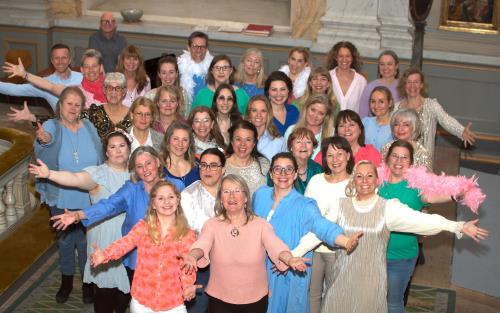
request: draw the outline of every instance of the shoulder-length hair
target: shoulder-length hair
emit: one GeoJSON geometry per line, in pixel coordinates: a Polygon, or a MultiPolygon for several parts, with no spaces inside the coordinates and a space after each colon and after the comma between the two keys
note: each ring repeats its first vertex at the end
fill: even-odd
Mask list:
{"type": "Polygon", "coordinates": [[[238,109],[237,99],[235,91],[232,85],[223,83],[223,84],[219,85],[215,91],[212,100],[212,106],[211,108],[215,115],[216,117],[218,114],[217,99],[223,89],[227,89],[230,91],[233,98],[233,104],[229,112],[231,124],[232,125],[239,120],[242,119],[241,115],[238,109]]]}
{"type": "Polygon", "coordinates": [[[146,86],[149,80],[146,72],[144,66],[144,61],[142,56],[138,47],[134,45],[130,45],[125,47],[120,54],[116,68],[116,71],[123,73],[125,72],[124,63],[125,58],[132,57],[138,59],[139,63],[138,67],[136,70],[134,79],[137,85],[137,93],[140,93],[146,86]]]}
{"type": "Polygon", "coordinates": [[[174,67],[177,74],[177,78],[175,82],[174,81],[174,85],[180,89],[181,89],[180,82],[181,78],[181,74],[178,67],[177,58],[175,54],[168,54],[164,56],[163,56],[158,60],[157,73],[156,82],[158,86],[162,85],[159,75],[161,71],[161,66],[164,64],[172,64],[174,67]]]}
{"type": "Polygon", "coordinates": [[[286,85],[289,93],[293,91],[293,83],[289,77],[283,72],[279,71],[273,71],[267,78],[264,85],[264,93],[266,97],[269,97],[269,90],[272,83],[272,82],[277,81],[283,81],[286,85]]]}
{"type": "Polygon", "coordinates": [[[228,181],[239,184],[241,190],[245,195],[247,197],[247,201],[244,210],[246,219],[244,224],[248,224],[248,221],[252,220],[255,215],[254,211],[253,213],[251,202],[252,203],[251,195],[247,184],[241,176],[233,174],[228,174],[221,179],[221,183],[217,192],[214,210],[217,217],[221,217],[230,224],[231,220],[227,213],[227,212],[222,203],[221,196],[222,198],[222,186],[225,181],[228,181]]]}
{"type": "Polygon", "coordinates": [[[413,132],[412,133],[411,140],[416,140],[420,137],[421,133],[421,125],[420,120],[417,113],[414,109],[406,108],[400,108],[393,113],[391,117],[390,124],[391,130],[393,133],[394,128],[398,122],[402,120],[407,121],[411,124],[413,132]]]}
{"type": "Polygon", "coordinates": [[[404,72],[402,76],[399,80],[398,86],[397,86],[399,94],[400,94],[401,98],[407,98],[406,88],[405,87],[409,76],[414,74],[418,74],[420,77],[422,85],[423,83],[423,88],[421,89],[420,94],[423,97],[427,97],[427,85],[425,82],[425,78],[424,74],[421,70],[414,68],[409,68],[404,72]]]}
{"type": "Polygon", "coordinates": [[[209,133],[210,137],[214,139],[217,145],[224,150],[225,150],[226,146],[224,139],[220,131],[215,113],[209,108],[205,106],[198,106],[193,109],[190,113],[188,117],[188,123],[192,128],[196,114],[201,113],[207,113],[214,124],[209,133]]]}
{"type": "Polygon", "coordinates": [[[211,63],[210,63],[206,77],[206,81],[207,85],[215,85],[215,79],[212,72],[213,69],[216,64],[221,61],[227,61],[232,71],[231,75],[229,77],[229,84],[233,85],[234,81],[235,69],[229,56],[225,55],[226,54],[222,54],[214,57],[211,63]]]}
{"type": "Polygon", "coordinates": [[[340,111],[335,122],[335,134],[338,134],[338,130],[340,122],[345,122],[352,121],[356,123],[360,129],[360,134],[357,141],[360,146],[363,147],[365,146],[365,141],[364,126],[359,115],[354,111],[348,109],[340,111]]]}
{"type": "Polygon", "coordinates": [[[159,245],[161,240],[161,233],[158,227],[158,216],[156,208],[154,208],[154,201],[157,196],[159,189],[163,187],[170,187],[173,191],[179,201],[178,207],[175,212],[175,223],[173,229],[173,239],[178,240],[182,239],[189,231],[189,227],[180,202],[181,196],[180,192],[173,183],[166,181],[158,181],[152,188],[150,194],[150,199],[147,211],[145,218],[145,221],[148,227],[148,234],[150,238],[155,245],[159,245]]]}
{"type": "Polygon", "coordinates": [[[247,80],[246,74],[244,70],[244,64],[246,59],[251,55],[256,55],[260,60],[261,67],[257,74],[256,81],[256,88],[263,88],[266,77],[264,67],[263,59],[263,55],[260,49],[253,47],[246,50],[242,55],[237,70],[235,74],[235,82],[241,84],[245,84],[247,80]]]}
{"type": "Polygon", "coordinates": [[[187,150],[184,154],[183,158],[189,162],[193,166],[195,166],[195,152],[194,137],[193,132],[191,127],[185,123],[180,121],[175,121],[167,128],[161,147],[161,157],[166,167],[170,167],[172,165],[171,160],[170,149],[169,144],[175,130],[183,130],[187,132],[189,140],[189,145],[187,150]]]}
{"type": "Polygon", "coordinates": [[[148,154],[150,155],[157,160],[158,160],[159,165],[158,169],[158,173],[159,177],[163,177],[163,164],[161,158],[159,154],[153,147],[149,146],[141,146],[137,148],[136,148],[132,154],[129,161],[128,165],[128,169],[131,174],[131,181],[135,183],[139,182],[140,180],[136,173],[135,169],[136,161],[137,157],[143,154],[148,154]]]}
{"type": "Polygon", "coordinates": [[[131,118],[134,113],[134,112],[139,106],[143,106],[149,108],[151,112],[151,124],[155,119],[156,121],[157,112],[157,108],[151,99],[141,96],[135,99],[129,109],[129,115],[131,118]]]}
{"type": "MultiPolygon", "coordinates": [[[[390,56],[394,59],[395,65],[399,65],[399,58],[396,53],[392,50],[386,50],[379,54],[378,60],[380,63],[380,59],[384,56],[390,56]]],[[[377,77],[382,77],[381,73],[380,72],[380,68],[377,64],[377,77]]],[[[399,66],[398,66],[395,77],[396,79],[399,78],[400,71],[399,66]]]]}
{"type": "Polygon", "coordinates": [[[255,143],[250,155],[251,158],[258,163],[261,174],[264,175],[267,173],[263,173],[261,164],[260,159],[263,158],[265,159],[264,155],[259,152],[257,148],[258,142],[258,132],[256,128],[253,124],[246,120],[240,120],[230,127],[228,131],[229,133],[230,141],[227,147],[226,153],[229,158],[234,153],[234,149],[232,143],[234,138],[234,134],[236,130],[241,129],[250,130],[253,134],[254,143],[255,143]]]}
{"type": "Polygon", "coordinates": [[[185,102],[184,104],[182,93],[180,89],[176,86],[161,86],[157,88],[156,93],[154,99],[154,103],[157,107],[158,111],[159,109],[159,101],[162,94],[163,93],[168,93],[175,98],[177,102],[176,115],[182,115],[185,110],[185,102]]]}
{"type": "Polygon", "coordinates": [[[269,133],[273,138],[277,138],[282,137],[278,129],[274,123],[273,119],[274,115],[271,103],[267,97],[263,95],[256,95],[252,97],[251,97],[248,103],[246,114],[247,120],[252,108],[252,104],[257,101],[262,101],[265,105],[267,110],[268,116],[267,114],[266,128],[269,133]]]}
{"type": "Polygon", "coordinates": [[[332,105],[328,98],[324,95],[312,95],[306,102],[304,107],[301,111],[297,122],[295,127],[307,127],[307,122],[306,118],[308,109],[315,104],[320,104],[324,105],[326,109],[326,113],[322,124],[321,141],[328,137],[332,136],[334,131],[334,110],[332,105]]]}
{"type": "Polygon", "coordinates": [[[393,150],[397,147],[399,147],[407,149],[409,153],[410,161],[409,166],[413,165],[414,161],[414,149],[412,144],[405,140],[400,140],[398,139],[393,142],[390,146],[385,157],[384,162],[387,164],[393,150]]]}
{"type": "Polygon", "coordinates": [[[335,44],[326,55],[326,69],[331,70],[338,66],[337,59],[340,48],[345,48],[349,50],[352,56],[352,61],[351,68],[355,70],[356,72],[360,73],[363,64],[358,50],[355,45],[348,41],[340,41],[335,44]]]}
{"type": "Polygon", "coordinates": [[[355,162],[354,161],[354,155],[352,151],[351,147],[348,141],[344,137],[338,136],[335,136],[324,139],[321,144],[322,162],[322,168],[325,174],[331,174],[331,170],[328,165],[327,160],[327,151],[330,146],[339,149],[344,150],[350,156],[347,162],[346,171],[348,174],[352,174],[355,162]]]}
{"type": "Polygon", "coordinates": [[[55,116],[59,119],[60,119],[61,107],[62,104],[70,94],[78,96],[80,99],[80,107],[81,111],[83,111],[86,99],[84,94],[82,90],[77,86],[69,86],[64,88],[60,95],[56,105],[56,109],[55,116]]]}
{"type": "Polygon", "coordinates": [[[316,77],[320,76],[326,78],[328,81],[328,88],[326,94],[326,96],[329,100],[332,106],[334,114],[337,110],[338,105],[332,86],[332,79],[330,73],[323,67],[317,67],[312,70],[307,82],[307,87],[304,93],[304,95],[297,99],[299,110],[302,110],[306,102],[314,93],[311,86],[311,81],[316,77]]]}

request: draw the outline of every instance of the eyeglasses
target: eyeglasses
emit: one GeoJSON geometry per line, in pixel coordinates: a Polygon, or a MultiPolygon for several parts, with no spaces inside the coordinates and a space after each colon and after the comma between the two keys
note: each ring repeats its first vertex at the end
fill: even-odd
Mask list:
{"type": "Polygon", "coordinates": [[[230,196],[228,195],[232,194],[235,196],[236,196],[240,195],[243,191],[239,189],[236,189],[232,190],[222,190],[222,195],[226,196],[230,196]]]}
{"type": "Polygon", "coordinates": [[[421,83],[421,81],[419,80],[415,80],[417,81],[406,81],[406,85],[420,85],[421,83]]]}
{"type": "Polygon", "coordinates": [[[120,86],[114,86],[106,85],[105,87],[105,91],[109,92],[116,91],[114,92],[119,92],[123,90],[124,88],[120,86]]]}
{"type": "Polygon", "coordinates": [[[214,65],[213,70],[217,72],[222,72],[220,71],[226,72],[230,70],[231,68],[231,66],[227,65],[223,66],[215,66],[214,65]]]}
{"type": "Polygon", "coordinates": [[[152,116],[153,115],[149,112],[144,112],[146,113],[140,112],[136,112],[132,113],[137,117],[146,118],[151,118],[152,116]]]}
{"type": "Polygon", "coordinates": [[[283,173],[287,175],[290,175],[295,172],[295,168],[291,166],[285,167],[278,166],[274,166],[272,169],[272,173],[275,175],[283,175],[283,173]]]}
{"type": "Polygon", "coordinates": [[[112,20],[100,20],[100,23],[103,24],[115,24],[116,22],[114,19],[112,20]]]}
{"type": "Polygon", "coordinates": [[[176,105],[178,103],[176,99],[169,99],[171,100],[166,99],[164,100],[159,101],[159,105],[165,105],[169,104],[172,105],[176,105]]]}
{"type": "Polygon", "coordinates": [[[195,124],[207,124],[211,122],[211,119],[207,118],[203,118],[205,119],[194,119],[193,122],[195,124]]]}
{"type": "Polygon", "coordinates": [[[205,45],[191,45],[191,48],[195,50],[202,50],[207,48],[207,46],[205,45]]]}
{"type": "Polygon", "coordinates": [[[408,163],[410,160],[409,156],[401,154],[392,153],[390,156],[394,159],[394,160],[399,161],[403,163],[408,163]]]}
{"type": "Polygon", "coordinates": [[[222,102],[227,102],[232,103],[234,102],[234,98],[232,97],[225,97],[221,95],[222,96],[217,97],[217,101],[218,100],[222,102]]]}
{"type": "Polygon", "coordinates": [[[208,163],[202,162],[199,164],[199,168],[202,170],[216,171],[217,169],[222,167],[222,165],[217,163],[208,163]]]}

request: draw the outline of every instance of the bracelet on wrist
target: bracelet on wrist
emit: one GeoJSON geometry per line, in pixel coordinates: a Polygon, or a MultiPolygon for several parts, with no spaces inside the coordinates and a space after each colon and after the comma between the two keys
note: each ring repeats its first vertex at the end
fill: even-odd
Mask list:
{"type": "Polygon", "coordinates": [[[25,70],[25,74],[23,78],[25,78],[23,79],[27,81],[28,79],[28,74],[30,74],[26,71],[25,70]]]}

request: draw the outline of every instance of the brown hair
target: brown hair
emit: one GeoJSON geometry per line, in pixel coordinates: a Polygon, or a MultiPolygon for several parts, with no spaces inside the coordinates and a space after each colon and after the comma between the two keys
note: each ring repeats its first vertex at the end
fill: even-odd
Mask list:
{"type": "Polygon", "coordinates": [[[407,96],[406,90],[405,86],[407,82],[409,76],[415,74],[419,74],[423,87],[420,92],[421,97],[427,97],[427,86],[425,82],[425,79],[424,74],[421,70],[414,68],[409,68],[404,72],[402,76],[399,80],[398,86],[397,86],[399,94],[400,94],[401,98],[406,98],[407,96]]]}
{"type": "Polygon", "coordinates": [[[188,117],[188,124],[192,127],[195,117],[197,113],[207,113],[210,117],[214,124],[209,133],[211,137],[215,140],[216,144],[221,148],[225,150],[226,146],[224,139],[220,131],[215,114],[211,109],[205,106],[198,106],[193,109],[190,113],[188,117]]]}
{"type": "Polygon", "coordinates": [[[338,134],[338,130],[340,122],[344,122],[351,121],[355,122],[358,126],[360,130],[360,134],[357,141],[360,146],[363,147],[365,146],[365,141],[364,126],[359,115],[354,111],[347,109],[346,110],[342,110],[338,115],[335,124],[335,134],[338,134]]]}
{"type": "Polygon", "coordinates": [[[171,160],[169,146],[170,139],[171,139],[175,130],[183,130],[187,132],[189,140],[189,145],[187,150],[184,154],[183,158],[189,162],[194,168],[195,164],[195,152],[193,131],[190,125],[187,125],[186,123],[178,121],[174,121],[167,129],[162,143],[161,150],[161,156],[162,160],[166,166],[171,166],[171,160]]]}
{"type": "Polygon", "coordinates": [[[248,103],[246,114],[248,121],[248,117],[251,111],[252,104],[257,101],[263,101],[265,104],[266,108],[268,112],[268,115],[266,123],[266,128],[271,136],[275,138],[282,137],[281,134],[278,129],[274,123],[274,116],[272,106],[269,100],[266,96],[262,95],[256,95],[252,97],[251,97],[248,103]]]}
{"type": "Polygon", "coordinates": [[[122,50],[119,56],[118,61],[116,68],[116,71],[125,74],[124,61],[126,57],[132,57],[138,59],[139,63],[138,67],[135,73],[135,77],[134,79],[137,85],[137,93],[140,93],[147,85],[149,81],[149,78],[145,71],[143,58],[138,47],[134,45],[129,45],[122,50]]]}
{"type": "Polygon", "coordinates": [[[340,41],[335,44],[326,55],[326,69],[331,70],[338,66],[337,61],[338,54],[341,48],[345,48],[349,50],[352,56],[352,61],[351,68],[355,70],[356,72],[360,73],[363,64],[359,53],[355,45],[348,41],[340,41]]]}
{"type": "Polygon", "coordinates": [[[314,133],[312,131],[305,127],[295,127],[294,129],[289,136],[287,142],[287,147],[289,151],[291,151],[292,145],[294,140],[298,138],[308,138],[312,141],[313,145],[313,149],[314,149],[319,145],[318,141],[315,137],[314,133]]]}
{"type": "Polygon", "coordinates": [[[333,135],[334,131],[334,110],[332,105],[328,98],[324,95],[314,95],[309,97],[306,102],[304,107],[301,111],[297,122],[295,127],[307,127],[307,123],[306,119],[307,111],[313,104],[323,104],[326,108],[326,113],[322,124],[321,141],[333,135]]]}
{"type": "Polygon", "coordinates": [[[206,77],[206,81],[207,85],[215,85],[215,79],[212,72],[213,69],[216,64],[221,61],[227,61],[232,71],[229,77],[229,84],[233,85],[234,81],[235,69],[229,56],[222,54],[223,55],[219,55],[215,56],[209,66],[206,77]]]}

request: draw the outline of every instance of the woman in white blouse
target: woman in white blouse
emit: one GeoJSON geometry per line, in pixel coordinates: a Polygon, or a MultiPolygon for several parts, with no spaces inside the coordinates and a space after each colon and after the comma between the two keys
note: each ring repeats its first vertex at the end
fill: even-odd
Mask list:
{"type": "Polygon", "coordinates": [[[358,50],[351,42],[346,41],[342,41],[335,44],[328,53],[326,59],[326,66],[330,73],[333,85],[333,90],[341,110],[349,109],[359,113],[359,102],[363,91],[367,84],[367,81],[364,76],[360,74],[362,64],[358,50]]]}
{"type": "MultiPolygon", "coordinates": [[[[350,255],[338,250],[335,264],[326,274],[333,283],[330,288],[326,291],[321,312],[387,312],[387,304],[386,252],[390,231],[409,232],[424,235],[433,235],[445,230],[456,234],[459,239],[465,234],[477,241],[487,238],[488,231],[476,226],[479,220],[464,222],[451,221],[437,214],[427,214],[416,211],[401,203],[396,199],[386,200],[378,196],[376,192],[378,179],[376,167],[370,161],[360,161],[356,166],[352,177],[346,189],[346,193],[349,197],[339,199],[329,207],[326,217],[340,225],[347,236],[361,230],[364,234],[356,251],[350,255]]],[[[308,234],[301,239],[301,244],[294,250],[294,255],[301,255],[321,242],[308,234]]]]}

